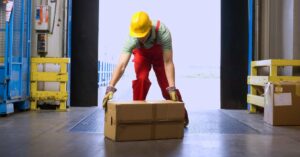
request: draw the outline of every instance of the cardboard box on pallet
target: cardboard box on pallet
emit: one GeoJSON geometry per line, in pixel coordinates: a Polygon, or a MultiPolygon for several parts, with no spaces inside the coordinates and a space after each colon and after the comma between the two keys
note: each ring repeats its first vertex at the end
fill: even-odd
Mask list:
{"type": "Polygon", "coordinates": [[[272,125],[300,125],[300,83],[283,82],[279,84],[275,84],[269,83],[265,86],[265,98],[264,117],[264,121],[272,125]]]}
{"type": "Polygon", "coordinates": [[[144,140],[167,139],[172,139],[183,138],[184,122],[184,103],[180,102],[169,101],[140,101],[118,102],[109,102],[107,110],[105,114],[105,126],[104,133],[107,138],[117,141],[125,141],[144,140]]]}

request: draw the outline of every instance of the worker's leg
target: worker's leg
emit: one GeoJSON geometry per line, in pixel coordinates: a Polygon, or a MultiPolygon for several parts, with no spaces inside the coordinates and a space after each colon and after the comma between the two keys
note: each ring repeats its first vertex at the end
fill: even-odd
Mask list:
{"type": "Polygon", "coordinates": [[[165,99],[170,100],[170,98],[169,94],[166,89],[169,85],[166,77],[165,70],[163,65],[161,66],[153,65],[153,69],[155,73],[157,80],[158,83],[161,90],[162,94],[165,99]]]}
{"type": "MultiPolygon", "coordinates": [[[[163,56],[163,50],[159,47],[157,47],[153,52],[152,60],[151,61],[153,65],[153,68],[157,78],[158,83],[161,89],[162,94],[165,99],[170,100],[170,96],[166,89],[169,86],[166,75],[165,70],[163,56]]],[[[179,90],[176,91],[179,101],[182,101],[182,98],[180,93],[179,90]]]]}
{"type": "MultiPolygon", "coordinates": [[[[166,89],[169,85],[167,79],[164,66],[163,64],[161,65],[155,65],[154,63],[153,68],[157,78],[158,83],[161,89],[162,94],[165,99],[170,100],[170,97],[168,91],[166,89]]],[[[176,89],[176,94],[178,98],[179,101],[183,101],[180,93],[178,89],[176,89]]]]}
{"type": "Polygon", "coordinates": [[[138,53],[134,53],[134,65],[136,76],[136,80],[133,80],[132,84],[133,92],[133,100],[145,100],[148,92],[151,85],[151,83],[149,79],[149,72],[151,68],[151,65],[147,59],[143,56],[138,53]]]}

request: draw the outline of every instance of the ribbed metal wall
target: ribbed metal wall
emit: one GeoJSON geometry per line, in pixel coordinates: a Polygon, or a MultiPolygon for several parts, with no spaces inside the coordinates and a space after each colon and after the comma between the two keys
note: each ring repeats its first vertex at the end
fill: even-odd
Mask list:
{"type": "Polygon", "coordinates": [[[29,80],[28,74],[28,70],[27,70],[29,65],[28,60],[27,58],[31,57],[27,54],[29,53],[28,50],[30,48],[30,44],[28,44],[27,40],[28,40],[27,38],[30,33],[30,29],[28,27],[29,22],[30,22],[28,18],[26,17],[30,16],[30,12],[28,10],[28,1],[30,0],[25,0],[24,7],[25,8],[24,11],[24,27],[23,31],[24,31],[22,35],[23,39],[23,49],[22,53],[23,57],[22,75],[23,87],[21,93],[22,91],[22,95],[26,95],[27,94],[29,90],[27,86],[25,86],[29,80]]]}
{"type": "Polygon", "coordinates": [[[4,56],[5,46],[5,3],[4,5],[1,1],[0,6],[0,56],[4,56]]]}
{"type": "MultiPolygon", "coordinates": [[[[299,14],[300,10],[299,4],[299,0],[256,0],[255,3],[256,3],[255,28],[255,60],[272,59],[300,59],[300,50],[299,46],[300,30],[299,24],[300,18],[299,14]]],[[[291,67],[279,68],[279,74],[284,75],[290,75],[295,74],[295,67],[293,70],[291,67]]],[[[264,73],[268,71],[268,69],[262,71],[259,73],[264,73]]]]}
{"type": "Polygon", "coordinates": [[[23,7],[22,8],[23,2],[20,0],[15,0],[14,3],[14,13],[13,24],[14,22],[13,29],[13,56],[16,57],[20,57],[20,55],[22,52],[22,42],[23,34],[24,30],[22,29],[23,25],[22,23],[24,19],[23,14],[22,16],[23,10],[22,11],[23,7]]]}
{"type": "Polygon", "coordinates": [[[255,19],[256,27],[255,26],[256,34],[255,32],[256,40],[255,51],[257,60],[264,59],[296,59],[297,53],[294,52],[298,46],[297,42],[296,42],[300,35],[299,33],[300,29],[297,24],[297,21],[299,21],[299,10],[300,8],[296,5],[299,5],[299,0],[256,0],[256,21],[255,19]]]}

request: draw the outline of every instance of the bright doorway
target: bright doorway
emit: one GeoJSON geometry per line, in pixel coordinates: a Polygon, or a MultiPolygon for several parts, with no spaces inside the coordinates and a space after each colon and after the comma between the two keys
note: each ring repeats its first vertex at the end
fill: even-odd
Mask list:
{"type": "MultiPolygon", "coordinates": [[[[176,71],[176,85],[180,90],[184,100],[188,109],[194,111],[206,109],[220,109],[220,40],[220,25],[221,19],[220,10],[221,0],[203,1],[196,0],[178,1],[166,0],[158,2],[150,1],[128,0],[119,1],[117,0],[100,0],[99,31],[99,60],[104,60],[112,63],[116,63],[121,52],[124,44],[128,36],[128,29],[131,15],[135,12],[142,10],[148,12],[151,18],[161,20],[170,30],[172,34],[173,44],[174,59],[176,71]]],[[[132,93],[131,82],[135,77],[132,61],[130,62],[124,75],[117,85],[118,91],[115,95],[115,99],[132,100],[132,93]]],[[[162,99],[161,93],[159,88],[153,71],[152,70],[150,79],[152,83],[147,99],[162,99]]],[[[104,87],[100,87],[99,95],[100,101],[103,95],[104,87]]]]}

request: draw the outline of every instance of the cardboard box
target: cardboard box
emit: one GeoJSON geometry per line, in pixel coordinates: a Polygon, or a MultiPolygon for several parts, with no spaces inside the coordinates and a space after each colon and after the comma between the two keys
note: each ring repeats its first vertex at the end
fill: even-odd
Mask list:
{"type": "Polygon", "coordinates": [[[183,138],[184,130],[184,103],[180,102],[168,101],[141,101],[119,102],[115,102],[113,101],[108,103],[107,111],[105,114],[105,126],[104,133],[107,138],[117,141],[126,141],[145,140],[168,139],[172,139],[183,138]]]}
{"type": "Polygon", "coordinates": [[[264,117],[264,121],[272,125],[300,125],[300,83],[290,83],[286,82],[284,83],[276,84],[268,83],[265,87],[265,98],[264,117]]]}

